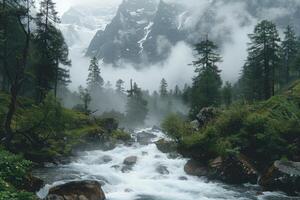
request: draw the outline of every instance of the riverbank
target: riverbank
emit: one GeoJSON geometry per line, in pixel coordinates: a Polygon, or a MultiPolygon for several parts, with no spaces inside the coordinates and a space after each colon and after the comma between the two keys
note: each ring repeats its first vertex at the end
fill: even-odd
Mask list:
{"type": "Polygon", "coordinates": [[[184,156],[192,159],[190,163],[186,166],[187,171],[198,176],[206,176],[232,184],[255,183],[259,183],[268,191],[280,190],[292,195],[299,195],[300,189],[300,157],[300,82],[297,81],[279,94],[266,101],[251,104],[239,103],[234,104],[227,108],[205,108],[201,110],[195,121],[190,122],[176,115],[172,115],[165,120],[162,126],[165,132],[176,141],[178,151],[184,156]]]}
{"type": "MultiPolygon", "coordinates": [[[[173,151],[169,151],[169,153],[163,153],[166,149],[157,149],[157,142],[162,139],[169,140],[163,133],[155,129],[150,128],[148,129],[136,130],[133,135],[135,142],[128,144],[119,144],[114,149],[108,150],[89,150],[80,152],[70,163],[62,164],[55,166],[50,166],[35,171],[35,175],[40,177],[46,181],[46,185],[38,194],[42,197],[46,196],[49,189],[67,182],[91,180],[100,182],[103,190],[107,199],[112,200],[187,200],[200,200],[205,199],[210,200],[221,199],[228,200],[237,199],[241,200],[276,199],[287,200],[294,199],[278,192],[264,192],[259,186],[246,184],[236,185],[230,185],[217,181],[210,181],[206,178],[193,176],[186,174],[184,170],[184,166],[188,160],[173,151]]],[[[78,191],[72,191],[76,194],[78,191]]]]}
{"type": "MultiPolygon", "coordinates": [[[[35,104],[33,100],[28,98],[20,98],[17,113],[13,120],[13,128],[14,136],[9,146],[9,151],[0,144],[0,200],[29,200],[36,199],[34,193],[41,188],[43,184],[41,180],[37,179],[30,174],[33,168],[44,166],[47,162],[57,164],[63,162],[68,162],[68,158],[73,155],[77,150],[86,148],[106,142],[111,146],[115,145],[119,140],[130,140],[130,135],[122,130],[118,129],[118,123],[113,119],[104,119],[86,115],[86,114],[72,110],[63,108],[50,94],[41,104],[35,104]]],[[[4,93],[0,93],[0,124],[3,124],[9,101],[9,96],[4,93]]],[[[1,128],[0,137],[4,138],[4,133],[1,128]]]]}

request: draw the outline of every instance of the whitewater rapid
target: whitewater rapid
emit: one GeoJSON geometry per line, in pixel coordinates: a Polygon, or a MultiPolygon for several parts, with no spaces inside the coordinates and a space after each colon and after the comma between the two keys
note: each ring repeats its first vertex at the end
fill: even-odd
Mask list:
{"type": "MultiPolygon", "coordinates": [[[[38,196],[42,198],[46,196],[50,187],[70,181],[79,180],[96,180],[102,183],[104,191],[108,200],[281,200],[296,199],[291,197],[287,197],[279,193],[261,193],[258,186],[253,186],[249,185],[243,186],[229,186],[221,183],[208,181],[204,178],[200,178],[187,175],[184,171],[184,166],[187,161],[186,158],[170,156],[159,151],[154,143],[146,145],[142,145],[136,142],[130,146],[120,145],[112,150],[106,151],[98,150],[81,152],[71,163],[57,166],[50,166],[36,171],[35,174],[45,180],[47,184],[42,190],[38,192],[38,196]],[[137,162],[130,171],[122,172],[123,163],[125,158],[131,156],[137,156],[137,162]]],[[[152,141],[153,142],[165,137],[162,132],[153,130],[150,128],[141,130],[135,132],[135,135],[145,132],[157,135],[152,141]]]]}

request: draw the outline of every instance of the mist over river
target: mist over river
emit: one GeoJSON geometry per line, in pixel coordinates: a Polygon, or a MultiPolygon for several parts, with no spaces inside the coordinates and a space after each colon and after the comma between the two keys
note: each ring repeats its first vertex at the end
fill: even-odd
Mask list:
{"type": "Polygon", "coordinates": [[[129,146],[119,145],[112,150],[105,151],[101,150],[85,151],[78,153],[71,163],[56,166],[52,165],[35,171],[35,174],[45,180],[46,186],[38,192],[39,197],[45,197],[51,187],[67,182],[77,180],[96,180],[101,183],[107,199],[110,200],[280,200],[299,199],[299,197],[288,197],[281,193],[261,192],[259,186],[252,185],[234,186],[225,185],[219,182],[211,182],[204,178],[200,178],[187,175],[184,171],[184,166],[188,159],[183,158],[178,155],[169,154],[165,154],[159,151],[153,142],[166,137],[162,132],[151,128],[134,131],[134,136],[135,140],[138,134],[143,134],[147,133],[156,135],[149,144],[142,145],[136,141],[129,146]],[[136,163],[131,169],[126,167],[123,163],[125,158],[136,155],[137,159],[136,163]]]}

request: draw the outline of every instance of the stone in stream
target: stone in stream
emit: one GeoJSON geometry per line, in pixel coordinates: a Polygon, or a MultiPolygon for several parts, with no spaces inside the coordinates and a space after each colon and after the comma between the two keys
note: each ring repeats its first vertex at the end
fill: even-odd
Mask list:
{"type": "Polygon", "coordinates": [[[132,170],[132,168],[136,163],[138,158],[136,157],[138,156],[129,156],[131,157],[127,157],[124,161],[123,163],[124,165],[121,170],[123,173],[127,172],[132,170]]]}
{"type": "Polygon", "coordinates": [[[95,181],[73,181],[75,182],[70,182],[65,184],[59,185],[50,189],[48,196],[44,199],[47,200],[105,200],[105,195],[101,188],[101,186],[99,182],[95,181]]]}
{"type": "Polygon", "coordinates": [[[156,134],[155,136],[154,134],[143,131],[143,132],[138,133],[137,136],[137,142],[142,145],[147,145],[151,143],[152,139],[156,138],[156,134]]]}
{"type": "Polygon", "coordinates": [[[156,142],[155,143],[158,149],[159,150],[163,153],[167,153],[176,152],[177,148],[177,146],[174,142],[170,141],[166,141],[165,139],[161,139],[156,142]]]}
{"type": "Polygon", "coordinates": [[[257,171],[253,165],[247,157],[241,154],[234,156],[228,156],[224,158],[220,157],[217,158],[211,161],[210,162],[210,168],[212,173],[210,174],[211,178],[221,180],[227,183],[234,184],[238,184],[249,183],[256,184],[259,175],[257,171]]]}
{"type": "Polygon", "coordinates": [[[284,161],[275,161],[271,168],[259,179],[259,184],[264,187],[264,189],[270,190],[272,191],[276,190],[280,190],[292,195],[300,195],[300,162],[284,161]]]}
{"type": "Polygon", "coordinates": [[[112,158],[110,156],[106,155],[103,156],[95,161],[96,164],[106,164],[112,161],[112,158]]]}
{"type": "Polygon", "coordinates": [[[184,167],[184,171],[189,175],[196,176],[206,176],[208,173],[208,171],[206,167],[204,166],[199,162],[192,159],[193,160],[190,160],[186,163],[184,167]]]}
{"type": "Polygon", "coordinates": [[[130,166],[132,166],[136,164],[137,160],[137,156],[129,156],[131,157],[127,157],[124,161],[123,164],[130,166]]]}
{"type": "Polygon", "coordinates": [[[156,171],[160,174],[164,175],[168,175],[169,173],[169,172],[166,166],[160,165],[156,168],[156,171]]]}

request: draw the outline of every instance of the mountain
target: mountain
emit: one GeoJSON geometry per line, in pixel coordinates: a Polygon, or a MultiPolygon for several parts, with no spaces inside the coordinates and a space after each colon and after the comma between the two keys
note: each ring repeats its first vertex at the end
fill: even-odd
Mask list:
{"type": "Polygon", "coordinates": [[[266,19],[274,21],[281,30],[289,24],[294,25],[298,33],[300,33],[300,25],[297,21],[300,17],[300,2],[296,0],[198,0],[191,4],[191,1],[169,0],[161,0],[158,2],[155,0],[123,0],[122,4],[120,5],[116,15],[111,22],[104,30],[99,30],[95,35],[90,44],[86,55],[90,57],[95,56],[107,63],[112,63],[118,66],[119,61],[125,61],[142,65],[146,63],[156,63],[165,60],[168,56],[173,46],[180,41],[184,41],[190,44],[194,44],[202,37],[207,34],[222,46],[223,43],[232,39],[232,36],[237,29],[245,27],[252,26],[260,20],[266,19]]]}
{"type": "Polygon", "coordinates": [[[98,30],[104,30],[107,24],[109,24],[113,18],[117,10],[113,7],[100,7],[94,6],[96,7],[82,6],[78,6],[72,7],[66,12],[62,15],[61,20],[60,28],[64,35],[69,46],[78,45],[84,43],[85,49],[89,44],[89,43],[98,30]]]}

